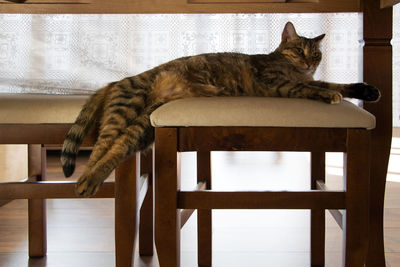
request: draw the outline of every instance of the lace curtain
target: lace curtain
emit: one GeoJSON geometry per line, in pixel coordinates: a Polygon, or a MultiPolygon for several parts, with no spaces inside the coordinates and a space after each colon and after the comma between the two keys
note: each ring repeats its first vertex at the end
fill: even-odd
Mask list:
{"type": "MultiPolygon", "coordinates": [[[[282,29],[287,21],[292,21],[300,35],[311,37],[324,33],[328,33],[322,44],[323,60],[315,78],[341,83],[362,81],[362,15],[354,13],[338,14],[207,14],[139,15],[41,15],[7,14],[0,15],[0,92],[30,93],[73,94],[88,93],[112,81],[137,74],[162,63],[179,57],[211,52],[233,51],[251,54],[271,52],[279,44],[282,29]]],[[[397,74],[395,81],[395,102],[397,123],[399,116],[399,92],[400,82],[397,74]]],[[[394,71],[398,74],[400,61],[395,49],[394,71]]],[[[393,46],[398,45],[399,39],[393,39],[393,46]]],[[[398,7],[394,15],[399,17],[398,7]]]]}

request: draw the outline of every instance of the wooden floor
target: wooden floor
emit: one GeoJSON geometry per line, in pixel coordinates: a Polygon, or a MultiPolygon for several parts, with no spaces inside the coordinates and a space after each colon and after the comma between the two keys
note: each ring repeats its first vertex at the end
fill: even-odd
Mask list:
{"type": "MultiPolygon", "coordinates": [[[[16,200],[0,207],[0,267],[110,267],[114,266],[114,236],[113,199],[48,200],[48,256],[40,259],[27,259],[27,203],[23,200],[16,200]]],[[[226,210],[213,212],[214,266],[221,267],[273,266],[282,267],[309,267],[309,211],[252,210],[226,210]]],[[[240,152],[232,153],[214,152],[212,156],[213,164],[213,188],[218,189],[286,189],[291,190],[309,188],[309,155],[305,153],[280,153],[240,152]],[[224,187],[229,179],[229,188],[224,187]]],[[[387,188],[385,218],[385,238],[387,258],[392,267],[400,267],[400,139],[394,139],[387,188]]],[[[182,267],[196,267],[196,220],[194,214],[182,231],[182,267]]],[[[327,266],[338,267],[341,262],[341,231],[328,214],[326,250],[327,266]]],[[[340,187],[341,154],[329,154],[327,158],[328,184],[340,187]]],[[[185,153],[182,166],[190,166],[182,170],[182,189],[191,189],[195,183],[194,175],[196,171],[190,163],[195,161],[194,153],[185,153]]],[[[53,153],[49,156],[48,173],[50,179],[63,179],[58,161],[58,156],[53,153]]],[[[157,257],[136,258],[136,266],[158,267],[157,257]]],[[[76,173],[81,173],[87,157],[81,157],[76,173]]]]}

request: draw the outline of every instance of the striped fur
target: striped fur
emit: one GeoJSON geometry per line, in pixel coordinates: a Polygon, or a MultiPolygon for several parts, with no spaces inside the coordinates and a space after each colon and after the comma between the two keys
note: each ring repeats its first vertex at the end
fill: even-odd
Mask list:
{"type": "Polygon", "coordinates": [[[284,28],[281,45],[272,53],[265,55],[249,55],[237,53],[214,53],[176,59],[143,73],[111,84],[99,90],[88,100],[65,139],[61,159],[65,176],[71,176],[75,167],[75,159],[80,145],[91,127],[98,126],[99,135],[86,168],[77,185],[77,193],[86,197],[93,195],[101,184],[123,159],[135,152],[146,149],[153,141],[153,129],[150,124],[149,116],[156,107],[175,99],[203,96],[248,96],[305,98],[317,100],[332,104],[339,103],[343,97],[353,97],[368,101],[377,101],[381,93],[374,87],[363,83],[351,84],[336,84],[313,80],[313,75],[321,60],[319,46],[324,34],[311,39],[299,36],[289,21],[284,28]]]}
{"type": "Polygon", "coordinates": [[[93,126],[100,114],[99,114],[102,110],[102,106],[104,98],[105,91],[111,86],[111,84],[99,90],[94,94],[91,98],[83,107],[75,122],[68,133],[65,139],[62,151],[61,157],[61,161],[63,169],[64,174],[67,178],[72,175],[75,169],[75,160],[80,146],[83,140],[92,126],[93,126]]]}

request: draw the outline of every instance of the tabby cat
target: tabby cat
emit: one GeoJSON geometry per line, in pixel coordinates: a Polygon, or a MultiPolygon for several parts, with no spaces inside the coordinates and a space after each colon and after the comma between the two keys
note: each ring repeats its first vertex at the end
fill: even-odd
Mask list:
{"type": "Polygon", "coordinates": [[[336,84],[313,80],[313,75],[321,60],[320,42],[324,38],[324,34],[311,39],[298,36],[292,23],[288,22],[283,30],[281,43],[275,51],[266,55],[250,55],[235,53],[222,53],[204,54],[176,59],[135,76],[111,83],[105,87],[98,90],[86,103],[66,137],[63,147],[61,159],[65,176],[69,177],[74,172],[76,155],[79,147],[90,128],[95,126],[99,128],[99,135],[86,168],[77,183],[76,192],[85,197],[93,195],[102,183],[123,159],[137,151],[144,150],[153,142],[154,134],[149,118],[152,111],[163,104],[176,99],[201,96],[246,96],[307,98],[334,104],[341,102],[342,97],[350,97],[370,101],[376,101],[381,97],[378,89],[365,83],[345,84],[336,84]]]}

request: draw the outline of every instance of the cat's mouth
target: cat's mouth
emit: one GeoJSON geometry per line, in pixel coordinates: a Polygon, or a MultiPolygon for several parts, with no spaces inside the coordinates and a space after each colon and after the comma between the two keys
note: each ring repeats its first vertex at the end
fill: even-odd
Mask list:
{"type": "Polygon", "coordinates": [[[310,65],[311,66],[307,65],[303,65],[301,68],[302,72],[306,74],[314,74],[315,70],[315,68],[314,67],[310,65]]]}
{"type": "Polygon", "coordinates": [[[305,63],[304,65],[305,71],[309,74],[313,74],[316,70],[317,66],[312,62],[308,62],[310,63],[305,63]]]}

